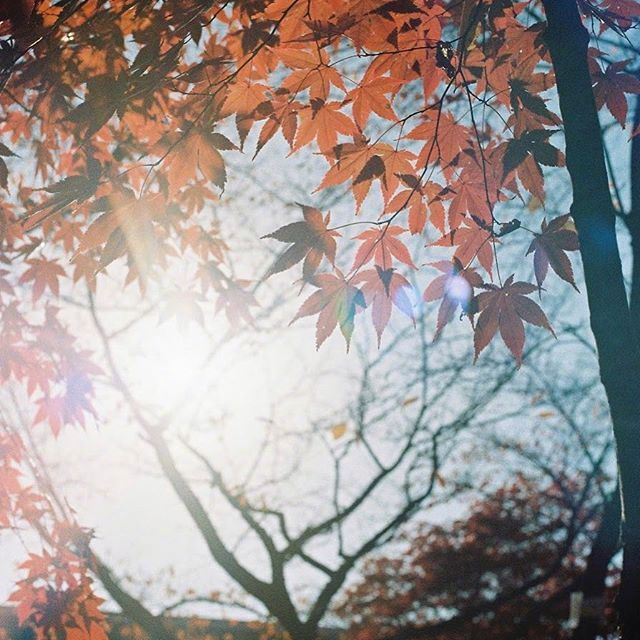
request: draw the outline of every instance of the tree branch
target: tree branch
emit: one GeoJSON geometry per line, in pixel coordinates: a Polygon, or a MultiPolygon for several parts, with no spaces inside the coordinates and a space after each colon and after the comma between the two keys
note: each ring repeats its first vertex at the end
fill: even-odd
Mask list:
{"type": "Polygon", "coordinates": [[[175,636],[168,631],[160,617],[154,615],[138,600],[125,591],[115,578],[110,570],[96,555],[92,553],[93,568],[105,589],[120,607],[124,616],[144,629],[150,638],[161,640],[173,640],[175,636]]]}

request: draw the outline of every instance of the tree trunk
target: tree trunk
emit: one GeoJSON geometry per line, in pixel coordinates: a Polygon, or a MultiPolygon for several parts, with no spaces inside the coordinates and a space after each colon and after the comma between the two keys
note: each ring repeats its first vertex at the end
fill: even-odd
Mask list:
{"type": "MultiPolygon", "coordinates": [[[[626,220],[627,225],[631,238],[631,243],[633,262],[630,301],[630,308],[633,325],[636,329],[636,336],[640,343],[640,136],[636,135],[632,140],[631,145],[630,170],[630,210],[626,220]]],[[[633,131],[640,126],[640,96],[636,100],[633,124],[633,131]]]]}
{"type": "MultiPolygon", "coordinates": [[[[611,559],[618,549],[621,514],[619,488],[618,486],[605,504],[599,530],[590,553],[581,587],[585,599],[602,601],[605,593],[607,569],[611,559]]],[[[635,330],[636,340],[640,343],[640,135],[632,138],[630,160],[630,210],[625,219],[631,237],[632,259],[632,277],[630,295],[630,308],[631,320],[635,330]]],[[[571,640],[595,640],[601,629],[597,621],[583,608],[579,626],[575,629],[571,640]]],[[[640,125],[640,96],[635,101],[633,128],[634,132],[640,125]]]]}
{"type": "Polygon", "coordinates": [[[617,487],[605,503],[599,528],[590,553],[581,583],[581,589],[584,600],[579,625],[573,632],[572,640],[595,640],[599,633],[603,633],[604,621],[604,602],[606,587],[606,579],[609,563],[619,547],[621,512],[619,487],[617,487]]]}
{"type": "Polygon", "coordinates": [[[615,212],[610,196],[600,128],[587,61],[588,33],[582,23],[575,0],[543,0],[548,24],[545,36],[555,71],[560,105],[565,130],[567,165],[573,186],[573,203],[571,209],[578,233],[589,305],[591,326],[597,346],[601,380],[607,394],[616,444],[623,517],[623,570],[618,606],[624,640],[640,640],[640,430],[640,353],[635,338],[625,290],[615,228],[615,212]]]}

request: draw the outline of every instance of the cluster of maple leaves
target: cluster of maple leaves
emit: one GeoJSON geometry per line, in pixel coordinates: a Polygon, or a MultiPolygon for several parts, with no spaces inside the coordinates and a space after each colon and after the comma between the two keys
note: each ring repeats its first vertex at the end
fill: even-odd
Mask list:
{"type": "MultiPolygon", "coordinates": [[[[471,320],[477,357],[498,333],[519,363],[523,355],[526,322],[553,331],[533,295],[541,292],[549,269],[575,287],[568,253],[579,247],[568,215],[543,221],[538,232],[529,221],[499,218],[503,201],[545,202],[543,167],[559,167],[565,159],[554,141],[561,121],[549,96],[555,82],[543,39],[544,17],[537,3],[469,0],[253,0],[233,2],[202,0],[43,0],[0,3],[0,263],[0,380],[21,383],[34,403],[33,423],[45,422],[56,434],[66,423],[82,423],[92,411],[93,379],[99,370],[60,320],[55,300],[63,287],[87,287],[94,292],[103,273],[117,263],[125,266],[124,285],[137,284],[142,291],[174,260],[193,263],[193,287],[166,294],[201,317],[201,301],[211,299],[233,322],[250,319],[254,300],[250,280],[233,277],[232,255],[212,215],[227,180],[225,155],[249,148],[259,154],[279,134],[294,152],[311,147],[327,162],[317,190],[346,186],[353,199],[353,220],[332,227],[329,213],[313,208],[313,193],[301,208],[301,217],[267,236],[285,245],[266,275],[278,274],[302,263],[301,280],[316,290],[304,301],[296,317],[316,316],[318,347],[337,327],[349,343],[358,316],[369,314],[380,339],[394,309],[412,319],[424,304],[440,304],[435,335],[461,312],[471,320]],[[499,253],[512,237],[529,234],[536,284],[499,272],[499,253]],[[412,255],[416,245],[445,248],[450,258],[423,265],[431,249],[412,255]],[[432,279],[423,291],[417,291],[408,273],[421,270],[432,279]]],[[[50,509],[17,504],[37,491],[28,485],[16,443],[0,447],[0,527],[15,518],[29,521],[55,548],[67,552],[65,576],[51,574],[50,560],[32,559],[27,580],[17,591],[23,614],[58,635],[96,636],[91,620],[100,621],[84,570],[91,565],[54,531],[62,525],[50,509]],[[56,604],[57,619],[47,623],[50,600],[61,595],[76,594],[56,604]]],[[[612,46],[589,50],[596,101],[624,127],[627,113],[626,93],[639,93],[640,85],[612,46]]],[[[640,19],[640,8],[633,0],[583,0],[580,8],[598,31],[620,37],[640,19]]]]}
{"type": "Polygon", "coordinates": [[[25,577],[19,581],[9,600],[15,604],[20,625],[30,621],[35,627],[38,638],[66,638],[70,640],[82,640],[90,637],[96,640],[106,640],[104,616],[99,607],[104,600],[94,594],[89,571],[93,565],[89,551],[90,533],[79,527],[77,523],[57,515],[50,496],[45,496],[40,487],[25,485],[23,464],[29,464],[28,452],[22,439],[15,434],[0,433],[0,529],[24,528],[26,524],[41,537],[41,548],[40,552],[31,552],[20,567],[25,573],[25,577]]]}

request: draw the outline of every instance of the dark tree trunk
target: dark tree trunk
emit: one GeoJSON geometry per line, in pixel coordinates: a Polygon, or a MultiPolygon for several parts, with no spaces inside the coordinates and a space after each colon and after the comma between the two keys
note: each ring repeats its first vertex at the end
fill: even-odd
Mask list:
{"type": "Polygon", "coordinates": [[[573,203],[571,209],[578,233],[589,305],[591,326],[597,346],[601,379],[607,394],[616,444],[623,517],[623,573],[618,605],[624,640],[640,640],[640,353],[635,338],[624,284],[615,228],[615,212],[610,196],[600,128],[587,61],[588,33],[582,23],[575,0],[543,0],[548,23],[546,38],[556,75],[560,106],[565,130],[567,165],[573,186],[573,203]]]}
{"type": "Polygon", "coordinates": [[[599,528],[591,550],[581,584],[581,590],[583,594],[583,606],[579,624],[572,636],[572,640],[595,640],[599,633],[603,633],[604,619],[604,602],[606,587],[606,579],[609,563],[619,547],[621,514],[620,495],[618,486],[605,503],[599,528]]]}
{"type": "MultiPolygon", "coordinates": [[[[633,262],[630,302],[630,308],[633,324],[636,328],[636,334],[640,342],[640,136],[636,135],[632,140],[631,146],[630,169],[630,189],[631,193],[630,210],[626,220],[631,239],[633,262]]],[[[633,130],[640,126],[640,96],[636,100],[633,124],[633,130]]]]}
{"type": "MultiPolygon", "coordinates": [[[[586,600],[601,607],[606,589],[605,581],[608,566],[619,545],[621,511],[618,486],[605,504],[599,530],[590,553],[581,588],[586,600]]],[[[635,330],[636,339],[640,344],[640,135],[632,138],[630,160],[630,189],[631,193],[629,214],[625,219],[631,237],[632,259],[633,263],[630,296],[630,307],[631,321],[635,330]]],[[[599,619],[604,613],[604,609],[596,616],[596,607],[585,607],[582,613],[579,625],[573,633],[572,640],[594,640],[602,629],[599,619]]],[[[640,125],[640,97],[636,98],[633,126],[634,132],[640,125]]]]}

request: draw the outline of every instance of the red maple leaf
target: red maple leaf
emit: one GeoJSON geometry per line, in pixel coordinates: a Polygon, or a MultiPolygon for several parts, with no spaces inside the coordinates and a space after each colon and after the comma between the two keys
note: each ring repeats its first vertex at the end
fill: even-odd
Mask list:
{"type": "Polygon", "coordinates": [[[579,250],[578,234],[572,229],[566,227],[570,219],[569,213],[554,219],[547,223],[546,219],[542,221],[541,231],[531,243],[526,254],[534,253],[534,270],[538,287],[542,286],[550,266],[559,277],[572,285],[577,290],[570,260],[565,252],[579,250]]]}
{"type": "Polygon", "coordinates": [[[594,96],[598,110],[606,105],[610,112],[624,129],[626,123],[628,108],[626,93],[640,93],[640,79],[624,71],[631,60],[623,60],[611,64],[603,71],[593,55],[588,59],[593,81],[594,96]]]}
{"type": "Polygon", "coordinates": [[[502,287],[491,284],[483,285],[487,289],[476,296],[476,309],[479,314],[474,332],[475,360],[479,356],[480,352],[488,345],[498,330],[504,342],[509,349],[520,367],[525,340],[524,322],[542,327],[555,334],[546,316],[540,307],[532,300],[526,296],[538,289],[535,285],[524,282],[514,282],[514,276],[510,275],[502,287]]]}
{"type": "Polygon", "coordinates": [[[19,283],[22,284],[32,281],[33,283],[32,297],[34,302],[38,300],[47,288],[57,297],[59,294],[59,278],[66,276],[66,272],[59,264],[45,259],[37,258],[33,258],[26,261],[29,267],[20,277],[19,283]]]}

